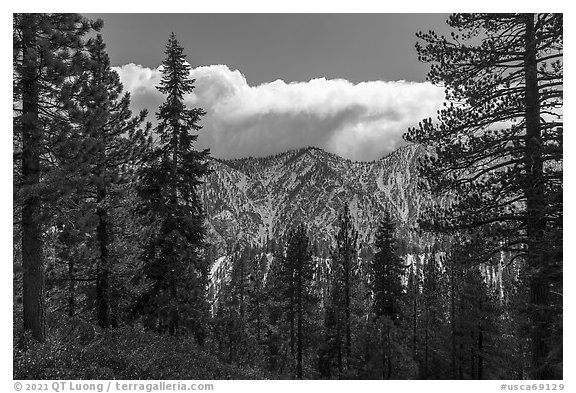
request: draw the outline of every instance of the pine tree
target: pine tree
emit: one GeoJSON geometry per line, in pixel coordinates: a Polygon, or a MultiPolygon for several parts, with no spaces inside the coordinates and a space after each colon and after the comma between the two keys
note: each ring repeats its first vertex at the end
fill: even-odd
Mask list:
{"type": "Polygon", "coordinates": [[[150,221],[151,232],[143,256],[146,262],[143,275],[152,282],[150,291],[142,296],[136,308],[140,312],[148,315],[149,323],[158,330],[176,334],[184,326],[196,334],[199,341],[203,341],[207,308],[205,300],[205,291],[209,268],[203,254],[206,244],[205,240],[204,213],[197,191],[203,177],[209,173],[207,161],[209,150],[195,151],[192,145],[199,135],[192,133],[201,129],[198,122],[205,113],[201,108],[187,109],[184,103],[184,95],[192,92],[194,80],[188,79],[191,67],[186,61],[183,49],[173,33],[167,43],[162,72],[162,79],[157,89],[166,95],[166,100],[160,107],[156,115],[158,122],[155,132],[159,137],[159,146],[155,151],[151,161],[140,173],[140,196],[143,201],[142,211],[146,213],[150,221]]]}
{"type": "Polygon", "coordinates": [[[258,345],[262,344],[263,323],[264,291],[264,281],[267,264],[267,256],[263,249],[260,253],[255,255],[252,261],[250,272],[250,278],[249,282],[250,288],[249,313],[250,323],[254,332],[258,345]]]}
{"type": "Polygon", "coordinates": [[[437,260],[437,256],[434,252],[430,252],[423,269],[422,302],[422,320],[423,338],[422,343],[423,347],[422,372],[422,378],[427,379],[431,376],[439,377],[441,370],[441,364],[439,360],[441,359],[439,343],[443,329],[443,320],[445,300],[444,288],[441,269],[437,260]]]}
{"type": "Polygon", "coordinates": [[[286,259],[291,272],[292,284],[288,295],[292,303],[291,310],[294,310],[293,314],[296,326],[296,378],[302,379],[303,375],[303,368],[302,368],[304,345],[304,336],[307,336],[305,323],[307,315],[310,315],[310,307],[313,303],[314,299],[311,290],[314,267],[312,261],[310,250],[310,243],[304,225],[300,224],[289,232],[286,255],[286,259]]]}
{"type": "Polygon", "coordinates": [[[400,316],[400,306],[403,295],[402,279],[404,271],[404,267],[400,259],[397,254],[394,226],[389,212],[385,212],[383,218],[376,234],[375,243],[377,251],[371,261],[369,270],[370,282],[372,291],[374,298],[373,310],[376,317],[383,321],[382,332],[385,336],[382,341],[385,346],[382,351],[383,367],[383,379],[389,379],[392,377],[392,368],[390,331],[392,327],[383,320],[388,319],[394,324],[397,324],[400,316]]]}
{"type": "Polygon", "coordinates": [[[291,368],[293,360],[291,349],[294,338],[291,330],[292,322],[290,312],[292,281],[292,273],[289,268],[286,256],[285,243],[283,239],[276,240],[272,239],[275,244],[273,255],[274,260],[268,272],[263,294],[264,310],[263,320],[265,321],[264,345],[267,349],[267,362],[269,369],[283,376],[288,374],[293,375],[291,368]]]}
{"type": "Polygon", "coordinates": [[[344,371],[349,369],[352,348],[351,341],[352,335],[351,308],[352,293],[356,283],[356,275],[358,268],[357,256],[358,234],[354,226],[348,204],[345,204],[338,220],[339,229],[336,238],[336,246],[332,254],[332,262],[330,282],[330,289],[326,309],[324,326],[325,332],[325,342],[323,346],[321,355],[323,364],[324,375],[330,377],[332,365],[336,363],[338,370],[338,377],[342,377],[344,371]]]}
{"type": "Polygon", "coordinates": [[[14,117],[14,128],[19,138],[17,145],[21,150],[15,152],[14,157],[20,164],[15,180],[16,202],[20,207],[20,221],[23,274],[23,310],[24,330],[30,330],[35,339],[43,341],[45,337],[44,265],[42,241],[43,227],[46,223],[47,211],[42,205],[46,189],[59,187],[50,183],[49,166],[44,164],[53,148],[47,141],[50,132],[58,132],[59,115],[77,90],[75,84],[83,57],[84,42],[83,38],[91,29],[100,30],[101,21],[92,22],[77,14],[13,14],[14,117]]]}
{"type": "Polygon", "coordinates": [[[341,267],[333,260],[331,266],[329,289],[325,307],[323,324],[324,336],[323,341],[318,350],[319,364],[319,371],[322,377],[329,380],[335,376],[341,378],[344,370],[343,337],[343,319],[341,306],[343,303],[341,276],[342,277],[341,267]],[[333,375],[336,369],[338,375],[333,375]]]}
{"type": "Polygon", "coordinates": [[[418,340],[418,333],[421,297],[421,276],[419,267],[415,259],[410,266],[410,270],[408,275],[407,284],[406,304],[405,308],[408,310],[407,315],[409,318],[408,322],[412,340],[411,346],[412,350],[412,356],[415,360],[417,356],[418,340]]]}
{"type": "Polygon", "coordinates": [[[238,363],[246,364],[251,360],[249,354],[251,350],[247,328],[247,319],[245,313],[249,295],[247,290],[248,280],[247,275],[250,249],[248,247],[241,249],[237,243],[231,256],[232,270],[231,276],[229,282],[226,282],[220,292],[219,299],[213,323],[221,354],[228,364],[238,363]]]}
{"type": "Polygon", "coordinates": [[[474,259],[486,261],[503,250],[526,258],[529,273],[532,353],[532,377],[538,379],[555,378],[554,367],[548,361],[554,323],[560,318],[551,302],[551,287],[561,288],[562,208],[562,140],[563,18],[561,14],[453,14],[447,23],[456,30],[450,39],[439,37],[433,32],[417,34],[426,44],[417,46],[420,60],[433,63],[428,77],[433,83],[445,85],[447,106],[439,112],[437,124],[427,119],[406,134],[406,140],[428,145],[434,154],[423,163],[422,173],[434,196],[447,196],[452,203],[447,207],[434,207],[422,225],[436,231],[473,230],[481,228],[487,247],[474,259]]]}
{"type": "MultiPolygon", "coordinates": [[[[53,228],[58,234],[58,242],[46,242],[48,247],[54,247],[58,256],[57,260],[47,266],[50,271],[59,271],[68,288],[67,305],[69,317],[76,315],[76,296],[83,292],[88,296],[84,310],[96,308],[96,318],[100,326],[105,327],[117,322],[118,309],[112,306],[112,300],[125,297],[126,293],[118,292],[121,284],[115,275],[114,270],[123,270],[118,263],[127,256],[126,247],[119,252],[114,249],[122,242],[123,247],[129,246],[126,238],[118,236],[125,219],[126,210],[130,210],[129,200],[133,170],[150,144],[148,124],[144,131],[139,128],[146,115],[146,111],[142,111],[139,116],[131,118],[129,94],[122,94],[122,85],[116,72],[112,71],[102,38],[98,35],[86,41],[82,69],[75,83],[77,90],[74,96],[60,113],[59,133],[52,141],[54,148],[51,154],[53,165],[51,180],[57,182],[58,199],[51,202],[51,206],[60,212],[54,215],[53,228]],[[67,264],[67,271],[63,272],[59,264],[67,264]]],[[[48,292],[58,300],[58,279],[51,275],[53,291],[48,292]]]]}
{"type": "MultiPolygon", "coordinates": [[[[525,282],[526,270],[523,265],[525,262],[517,260],[504,266],[501,272],[502,297],[499,299],[502,306],[502,317],[499,322],[499,329],[501,333],[496,340],[495,347],[501,348],[499,363],[495,366],[504,371],[503,378],[518,379],[527,379],[528,364],[526,355],[529,342],[526,332],[528,324],[526,321],[527,317],[526,306],[528,299],[527,293],[529,289],[525,282]]],[[[557,341],[561,344],[562,340],[557,341]]]]}
{"type": "MultiPolygon", "coordinates": [[[[260,291],[259,300],[255,296],[259,293],[252,291],[253,304],[252,309],[254,314],[252,318],[253,323],[257,323],[257,327],[263,343],[267,347],[269,369],[283,375],[300,379],[304,377],[305,356],[312,340],[311,320],[317,300],[313,290],[313,276],[314,268],[310,251],[310,242],[303,224],[299,224],[288,231],[285,242],[279,241],[279,248],[274,254],[274,260],[267,275],[265,285],[260,291]],[[266,326],[261,326],[262,321],[266,326]]],[[[258,289],[257,284],[264,278],[255,272],[253,276],[253,289],[258,289]]],[[[257,270],[261,272],[265,268],[266,256],[262,254],[257,270]]]]}
{"type": "MultiPolygon", "coordinates": [[[[462,379],[461,364],[459,355],[458,346],[462,332],[460,323],[463,316],[458,313],[457,305],[459,304],[463,277],[462,263],[459,262],[462,256],[457,253],[453,252],[447,260],[447,269],[449,296],[450,300],[449,305],[450,335],[450,350],[451,356],[450,361],[451,379],[462,379]],[[460,373],[457,372],[460,368],[460,373]]],[[[457,244],[461,242],[461,238],[456,238],[457,244]]]]}
{"type": "Polygon", "coordinates": [[[388,316],[392,321],[397,321],[400,315],[400,304],[403,294],[402,279],[405,268],[397,253],[396,248],[395,230],[390,214],[386,212],[381,222],[375,237],[375,246],[377,250],[371,261],[369,271],[372,289],[374,296],[374,311],[377,316],[388,316]]]}
{"type": "Polygon", "coordinates": [[[336,251],[335,258],[341,266],[344,303],[344,313],[345,347],[345,352],[347,361],[351,356],[351,299],[352,295],[354,274],[357,267],[357,255],[358,233],[353,224],[348,205],[345,203],[343,211],[339,219],[339,231],[336,238],[336,251]]]}
{"type": "Polygon", "coordinates": [[[98,324],[102,327],[109,327],[111,322],[111,290],[111,285],[114,260],[119,259],[112,252],[114,218],[112,215],[114,206],[119,204],[123,197],[120,186],[130,180],[130,173],[149,146],[149,123],[144,131],[139,128],[147,115],[147,111],[142,111],[138,117],[131,118],[130,94],[122,94],[123,87],[116,72],[112,70],[102,37],[99,33],[95,38],[88,41],[87,46],[89,58],[87,70],[88,76],[81,92],[82,100],[87,103],[81,108],[85,130],[91,146],[86,150],[92,154],[89,180],[91,191],[95,195],[93,211],[97,217],[96,224],[97,259],[96,268],[96,312],[98,324]]]}
{"type": "Polygon", "coordinates": [[[476,252],[474,248],[483,248],[483,241],[482,237],[470,238],[460,236],[445,260],[448,279],[449,297],[450,341],[450,374],[452,379],[478,379],[509,378],[515,373],[510,364],[500,362],[508,348],[496,344],[500,340],[501,308],[498,303],[498,292],[488,272],[493,267],[487,264],[478,265],[473,258],[476,252]]]}

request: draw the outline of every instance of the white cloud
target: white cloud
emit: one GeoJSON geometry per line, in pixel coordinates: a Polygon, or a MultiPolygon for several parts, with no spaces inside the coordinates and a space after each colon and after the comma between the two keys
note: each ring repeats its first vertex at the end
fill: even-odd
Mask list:
{"type": "MultiPolygon", "coordinates": [[[[443,90],[428,83],[421,83],[401,81],[372,81],[355,84],[343,79],[327,80],[323,78],[302,82],[287,83],[279,80],[251,87],[239,70],[230,70],[225,64],[192,68],[191,77],[196,79],[194,92],[185,98],[187,104],[201,107],[208,112],[201,122],[204,127],[198,140],[198,147],[209,147],[214,156],[225,158],[249,156],[262,156],[300,147],[316,146],[351,159],[360,160],[378,159],[403,143],[401,136],[411,126],[417,125],[421,119],[435,116],[443,101],[443,90]]],[[[151,113],[155,112],[164,98],[155,88],[161,77],[159,70],[131,64],[116,68],[127,91],[131,91],[134,110],[148,108],[151,113]]]]}

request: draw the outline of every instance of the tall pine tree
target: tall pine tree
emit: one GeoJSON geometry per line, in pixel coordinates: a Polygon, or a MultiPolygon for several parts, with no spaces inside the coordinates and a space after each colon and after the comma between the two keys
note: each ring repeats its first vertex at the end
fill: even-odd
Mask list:
{"type": "Polygon", "coordinates": [[[401,299],[403,294],[402,278],[406,269],[398,255],[396,248],[395,228],[389,213],[386,211],[376,234],[375,240],[376,252],[370,263],[370,279],[372,290],[374,294],[374,310],[376,315],[381,316],[387,316],[394,321],[399,319],[401,299]]]}
{"type": "Polygon", "coordinates": [[[422,340],[423,352],[421,363],[421,374],[422,378],[427,379],[441,376],[442,356],[439,343],[441,340],[443,329],[445,298],[444,294],[443,275],[438,259],[439,255],[431,251],[423,268],[422,303],[422,322],[423,336],[422,340]]]}
{"type": "Polygon", "coordinates": [[[423,224],[431,229],[444,232],[481,229],[487,246],[474,258],[484,262],[503,250],[525,258],[529,272],[532,355],[532,377],[539,379],[559,378],[549,360],[554,325],[561,317],[553,303],[559,303],[552,293],[561,291],[562,236],[563,32],[563,18],[561,14],[453,14],[447,22],[455,30],[450,38],[439,37],[433,32],[417,34],[424,44],[416,44],[420,60],[432,63],[429,80],[445,87],[447,104],[439,113],[437,122],[427,119],[406,134],[406,139],[429,146],[434,152],[423,164],[422,173],[435,196],[446,196],[453,202],[448,206],[434,207],[423,224]]]}
{"type": "Polygon", "coordinates": [[[159,137],[159,146],[155,151],[150,163],[140,173],[140,196],[143,201],[143,210],[148,216],[151,229],[143,256],[146,262],[143,273],[151,283],[151,288],[139,300],[136,310],[146,315],[148,324],[160,331],[168,331],[172,336],[184,327],[195,334],[200,342],[205,337],[205,321],[207,310],[205,295],[209,265],[204,255],[205,241],[204,213],[197,190],[203,178],[209,171],[207,161],[209,150],[197,151],[192,147],[198,136],[194,133],[202,129],[198,122],[205,113],[201,108],[186,109],[183,96],[192,92],[195,83],[189,76],[191,67],[185,60],[184,50],[172,32],[166,47],[166,57],[162,65],[162,77],[158,90],[167,96],[156,115],[158,122],[155,132],[159,137]]]}
{"type": "Polygon", "coordinates": [[[325,314],[324,326],[325,334],[325,341],[320,351],[321,365],[321,373],[326,377],[332,377],[332,369],[335,363],[338,370],[338,378],[343,377],[343,372],[348,370],[352,353],[352,339],[351,302],[355,285],[355,280],[358,268],[357,254],[358,250],[358,233],[354,226],[347,202],[338,218],[338,232],[336,236],[336,246],[332,254],[330,285],[325,314]]]}
{"type": "Polygon", "coordinates": [[[86,69],[87,77],[82,89],[79,110],[87,142],[85,144],[87,153],[91,154],[87,179],[89,195],[92,202],[90,207],[96,219],[96,268],[96,314],[98,324],[102,327],[110,327],[112,312],[111,282],[115,263],[119,258],[112,250],[114,226],[113,210],[123,200],[122,185],[130,181],[130,174],[149,146],[149,123],[144,131],[139,128],[147,114],[144,110],[134,119],[130,110],[130,94],[122,94],[123,87],[116,72],[111,69],[102,36],[100,34],[87,42],[88,59],[86,69]]]}
{"type": "Polygon", "coordinates": [[[395,230],[390,214],[386,211],[376,234],[375,246],[377,250],[370,263],[369,274],[371,287],[374,298],[373,310],[376,317],[382,321],[382,342],[386,346],[382,349],[383,379],[390,379],[392,376],[392,358],[390,324],[383,321],[386,317],[392,324],[396,324],[400,316],[400,307],[403,296],[402,278],[404,273],[405,268],[400,259],[397,253],[396,247],[395,230]]]}
{"type": "Polygon", "coordinates": [[[289,295],[292,303],[291,308],[295,326],[296,338],[295,342],[296,362],[296,378],[302,379],[303,375],[303,357],[305,338],[309,332],[306,328],[307,316],[310,315],[310,309],[313,302],[313,298],[311,290],[314,267],[312,261],[310,250],[310,242],[303,224],[300,224],[289,232],[286,255],[286,259],[291,273],[292,283],[289,295]]]}
{"type": "Polygon", "coordinates": [[[23,273],[23,313],[24,329],[31,331],[34,338],[42,342],[45,337],[44,264],[42,240],[44,227],[47,222],[47,210],[43,204],[46,200],[45,190],[58,187],[50,176],[49,155],[53,148],[48,141],[51,133],[58,133],[62,113],[77,92],[76,83],[82,68],[85,35],[93,29],[100,30],[101,21],[92,22],[77,14],[13,14],[14,128],[17,137],[14,156],[19,165],[15,178],[15,203],[20,207],[19,211],[23,273]]]}

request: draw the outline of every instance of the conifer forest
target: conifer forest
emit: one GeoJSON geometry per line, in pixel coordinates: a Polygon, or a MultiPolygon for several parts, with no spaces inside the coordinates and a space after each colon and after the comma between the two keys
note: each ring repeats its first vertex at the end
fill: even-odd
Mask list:
{"type": "MultiPolygon", "coordinates": [[[[216,379],[443,379],[562,380],[563,372],[563,14],[452,14],[446,18],[441,32],[413,30],[411,51],[416,63],[426,66],[426,86],[441,89],[441,106],[428,117],[414,118],[401,134],[399,146],[371,161],[346,158],[323,145],[303,145],[271,154],[226,156],[214,154],[219,145],[199,144],[216,109],[226,98],[204,108],[189,99],[201,88],[219,93],[211,78],[190,77],[197,64],[204,64],[192,45],[184,45],[178,32],[161,37],[165,46],[152,93],[162,104],[135,111],[136,90],[128,87],[107,49],[106,17],[93,19],[81,14],[13,14],[13,378],[25,380],[89,379],[216,379]]],[[[256,137],[233,141],[240,148],[258,142],[256,137]]],[[[274,113],[257,118],[272,123],[274,113]]]]}

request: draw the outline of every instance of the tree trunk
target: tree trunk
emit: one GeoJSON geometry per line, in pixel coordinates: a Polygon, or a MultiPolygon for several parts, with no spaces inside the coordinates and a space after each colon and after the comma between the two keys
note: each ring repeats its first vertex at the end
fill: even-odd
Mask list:
{"type": "MultiPolygon", "coordinates": [[[[110,275],[110,270],[108,252],[108,246],[109,240],[107,224],[107,217],[106,210],[99,206],[97,210],[98,222],[96,233],[100,252],[97,269],[96,290],[97,322],[100,327],[105,328],[110,327],[111,312],[110,301],[110,285],[109,281],[110,275]]],[[[98,195],[97,202],[99,205],[103,203],[106,196],[106,190],[102,186],[98,191],[98,195]]]]}
{"type": "Polygon", "coordinates": [[[256,273],[256,309],[257,331],[257,340],[259,344],[261,341],[261,321],[260,300],[260,280],[259,276],[260,272],[260,268],[256,273]]]}
{"type": "Polygon", "coordinates": [[[290,302],[289,308],[290,328],[290,343],[291,367],[295,366],[294,365],[294,361],[296,356],[295,346],[296,342],[295,321],[295,313],[294,306],[295,308],[294,289],[293,281],[292,279],[290,284],[291,288],[291,294],[289,302],[290,302]]]}
{"type": "Polygon", "coordinates": [[[234,343],[232,331],[233,327],[230,322],[228,329],[228,341],[229,345],[228,358],[228,364],[232,364],[233,356],[233,343],[234,343]]]}
{"type": "Polygon", "coordinates": [[[75,268],[75,262],[70,251],[70,245],[74,243],[74,239],[68,226],[64,226],[59,235],[59,239],[60,249],[58,257],[63,261],[66,261],[68,269],[67,276],[68,283],[67,294],[67,306],[66,308],[68,317],[72,318],[75,314],[75,292],[76,282],[74,274],[75,268]]]}
{"type": "MultiPolygon", "coordinates": [[[[106,132],[102,127],[102,121],[91,122],[90,133],[99,143],[99,148],[96,159],[97,165],[95,169],[96,185],[96,214],[98,218],[98,222],[96,230],[96,236],[100,254],[97,262],[96,275],[96,306],[97,322],[100,327],[106,328],[110,327],[111,321],[110,286],[110,265],[108,248],[110,243],[109,234],[107,211],[104,205],[107,194],[106,163],[106,132]]],[[[103,76],[101,71],[98,67],[93,73],[93,81],[95,85],[102,83],[103,76]]],[[[96,60],[98,64],[102,64],[101,60],[101,49],[96,53],[96,60]]],[[[98,110],[104,108],[95,108],[95,114],[98,110]]]]}
{"type": "Polygon", "coordinates": [[[342,338],[341,315],[341,310],[336,309],[336,341],[337,356],[338,370],[338,378],[340,379],[342,378],[343,366],[342,343],[342,338]]]}
{"type": "Polygon", "coordinates": [[[484,317],[482,316],[483,310],[483,305],[481,297],[480,297],[478,302],[480,314],[480,320],[478,323],[478,332],[477,349],[478,367],[477,374],[480,381],[483,377],[483,368],[484,364],[483,357],[483,329],[482,320],[484,317]]]}
{"type": "MultiPolygon", "coordinates": [[[[172,153],[172,172],[170,201],[173,214],[177,211],[178,201],[178,180],[177,176],[178,172],[178,150],[179,146],[178,139],[179,123],[178,119],[172,118],[172,153]]],[[[179,319],[177,291],[177,286],[175,273],[178,265],[178,261],[176,257],[172,257],[173,270],[170,273],[170,301],[171,307],[169,321],[169,335],[175,335],[178,329],[179,319]]]]}
{"type": "Polygon", "coordinates": [[[297,352],[297,378],[302,380],[302,356],[303,334],[303,316],[302,293],[302,277],[301,266],[299,266],[300,270],[298,276],[298,285],[297,289],[298,303],[298,323],[297,352]]]}
{"type": "Polygon", "coordinates": [[[415,282],[414,286],[413,301],[413,332],[413,358],[416,359],[417,345],[417,295],[418,291],[416,285],[417,285],[415,282]]]}
{"type": "Polygon", "coordinates": [[[22,21],[23,68],[22,73],[22,115],[21,119],[22,133],[22,173],[26,195],[22,204],[21,213],[23,281],[23,320],[24,330],[30,330],[34,339],[44,342],[45,336],[44,272],[42,251],[41,212],[41,201],[37,190],[40,180],[40,168],[41,132],[38,120],[38,112],[39,88],[37,78],[38,60],[36,50],[36,36],[37,16],[33,14],[24,14],[22,21]]]}
{"type": "Polygon", "coordinates": [[[245,321],[245,317],[244,294],[244,289],[245,277],[244,273],[245,261],[245,254],[241,253],[239,261],[240,267],[239,290],[239,314],[243,325],[245,321]]]}
{"type": "Polygon", "coordinates": [[[351,309],[350,311],[351,303],[350,282],[351,276],[350,261],[350,257],[348,256],[348,252],[346,252],[345,259],[345,319],[346,349],[345,364],[347,369],[349,366],[349,361],[351,357],[351,309]]]}
{"type": "Polygon", "coordinates": [[[74,317],[75,313],[75,290],[74,267],[74,262],[71,257],[68,261],[68,290],[67,309],[67,313],[70,318],[74,317]]]}
{"type": "Polygon", "coordinates": [[[425,348],[424,365],[424,371],[423,375],[424,379],[428,379],[428,361],[429,355],[428,334],[428,321],[426,321],[425,331],[424,344],[425,348]]]}
{"type": "MultiPolygon", "coordinates": [[[[464,378],[464,351],[463,340],[460,340],[459,346],[458,357],[458,379],[463,380],[464,378]]],[[[461,334],[463,334],[462,324],[460,324],[461,329],[460,330],[461,334]]]]}
{"type": "Polygon", "coordinates": [[[169,329],[169,335],[176,335],[179,327],[179,314],[178,305],[177,288],[176,279],[172,271],[170,274],[170,300],[171,308],[170,312],[169,329]]]}
{"type": "Polygon", "coordinates": [[[387,370],[386,365],[387,347],[386,349],[387,344],[384,333],[385,329],[384,323],[382,323],[381,331],[382,349],[382,379],[385,380],[387,379],[386,370],[387,370]]]}
{"type": "Polygon", "coordinates": [[[451,331],[451,375],[453,380],[457,379],[456,378],[456,323],[455,319],[456,315],[455,310],[455,272],[454,266],[451,266],[451,274],[450,297],[450,309],[451,331]]]}
{"type": "Polygon", "coordinates": [[[472,330],[470,333],[470,379],[476,379],[475,370],[475,358],[474,337],[474,333],[472,330]]]}
{"type": "Polygon", "coordinates": [[[392,369],[391,346],[390,330],[390,326],[386,326],[386,333],[385,348],[383,348],[383,379],[391,379],[392,369]]]}
{"type": "Polygon", "coordinates": [[[540,122],[540,106],[537,71],[536,42],[533,14],[527,14],[525,18],[525,52],[524,56],[525,86],[525,116],[526,124],[525,149],[526,183],[525,190],[527,214],[527,261],[530,271],[530,314],[532,329],[532,366],[531,377],[535,379],[553,379],[552,371],[546,363],[546,359],[550,351],[548,340],[552,323],[549,305],[549,281],[547,263],[545,256],[545,234],[546,228],[543,169],[543,152],[540,122]]]}
{"type": "Polygon", "coordinates": [[[483,365],[484,367],[483,360],[483,330],[481,325],[479,326],[478,343],[478,379],[483,379],[483,365]]]}

